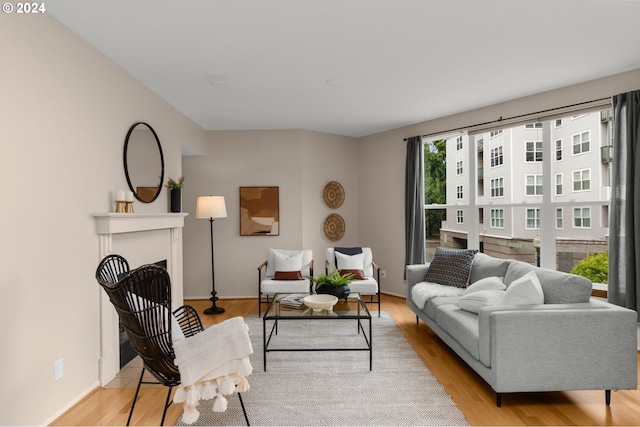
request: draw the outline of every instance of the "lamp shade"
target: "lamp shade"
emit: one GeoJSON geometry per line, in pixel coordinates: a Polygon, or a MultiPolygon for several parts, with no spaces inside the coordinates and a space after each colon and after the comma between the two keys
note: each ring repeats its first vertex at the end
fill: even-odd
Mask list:
{"type": "Polygon", "coordinates": [[[196,215],[197,219],[223,218],[227,216],[225,201],[224,196],[202,196],[197,198],[196,215]]]}

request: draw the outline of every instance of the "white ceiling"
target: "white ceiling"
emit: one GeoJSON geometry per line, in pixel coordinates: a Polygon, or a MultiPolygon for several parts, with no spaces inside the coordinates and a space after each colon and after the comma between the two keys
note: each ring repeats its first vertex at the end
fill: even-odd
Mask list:
{"type": "Polygon", "coordinates": [[[640,1],[584,0],[133,0],[48,0],[45,5],[49,13],[206,130],[305,129],[357,137],[363,136],[634,69],[640,68],[640,1]]]}

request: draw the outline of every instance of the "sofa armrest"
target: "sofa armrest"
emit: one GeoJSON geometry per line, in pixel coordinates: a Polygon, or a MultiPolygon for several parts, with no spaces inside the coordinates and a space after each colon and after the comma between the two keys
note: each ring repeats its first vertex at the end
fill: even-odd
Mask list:
{"type": "Polygon", "coordinates": [[[426,263],[422,264],[406,265],[406,282],[409,290],[416,284],[422,282],[429,267],[431,263],[426,263]]]}
{"type": "Polygon", "coordinates": [[[496,392],[571,390],[590,389],[594,390],[637,389],[637,314],[633,311],[610,304],[592,301],[588,303],[572,304],[549,304],[536,306],[502,307],[480,310],[481,360],[487,356],[483,351],[483,335],[489,333],[490,362],[493,373],[492,385],[496,392]]]}

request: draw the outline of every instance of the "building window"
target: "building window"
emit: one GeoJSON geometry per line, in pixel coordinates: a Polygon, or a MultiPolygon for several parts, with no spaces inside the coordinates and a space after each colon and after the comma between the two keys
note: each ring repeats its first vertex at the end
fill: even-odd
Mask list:
{"type": "Polygon", "coordinates": [[[495,131],[491,131],[490,134],[490,138],[501,134],[503,133],[503,130],[497,130],[495,131]]]}
{"type": "Polygon", "coordinates": [[[457,175],[462,175],[463,173],[463,161],[458,161],[456,164],[456,169],[457,175]]]}
{"type": "Polygon", "coordinates": [[[558,161],[562,160],[563,156],[562,145],[562,139],[559,139],[555,141],[556,161],[558,161]]]}
{"type": "Polygon", "coordinates": [[[574,228],[591,228],[591,222],[590,207],[577,207],[573,208],[573,212],[574,228]]]}
{"type": "Polygon", "coordinates": [[[456,140],[456,148],[458,151],[462,150],[463,146],[462,136],[458,136],[456,140]]]}
{"type": "Polygon", "coordinates": [[[585,131],[578,134],[573,135],[572,139],[573,153],[574,155],[579,154],[586,153],[590,151],[590,131],[585,131]]]}
{"type": "Polygon", "coordinates": [[[464,222],[464,217],[463,210],[457,210],[457,224],[463,224],[464,222]]]}
{"type": "Polygon", "coordinates": [[[559,173],[555,175],[555,195],[559,196],[563,194],[563,173],[559,173]]]}
{"type": "Polygon", "coordinates": [[[543,153],[542,152],[542,141],[525,141],[526,146],[525,157],[526,162],[542,162],[543,158],[542,157],[543,153]]]}
{"type": "Polygon", "coordinates": [[[462,199],[463,197],[463,187],[464,186],[460,185],[458,186],[457,187],[456,193],[457,195],[457,199],[462,199]]]}
{"type": "Polygon", "coordinates": [[[542,175],[525,175],[526,183],[526,190],[525,194],[528,196],[535,196],[542,195],[542,188],[543,184],[542,179],[542,175]]]}
{"type": "Polygon", "coordinates": [[[537,122],[535,123],[527,124],[525,125],[525,129],[541,129],[542,127],[542,122],[537,122]]]}
{"type": "Polygon", "coordinates": [[[585,191],[589,191],[591,189],[590,180],[590,169],[585,169],[581,170],[573,171],[573,192],[585,191]]]}
{"type": "Polygon", "coordinates": [[[500,229],[504,228],[504,209],[491,209],[490,216],[491,214],[491,228],[500,228],[500,229]]]}
{"type": "Polygon", "coordinates": [[[490,166],[493,167],[503,165],[504,160],[503,155],[503,146],[499,146],[491,149],[490,154],[490,166]]]}
{"type": "Polygon", "coordinates": [[[491,196],[492,198],[499,197],[503,197],[504,195],[504,177],[501,177],[497,178],[491,179],[490,186],[491,184],[491,196]]]}
{"type": "Polygon", "coordinates": [[[562,119],[556,119],[554,122],[554,127],[557,128],[561,127],[563,123],[562,119]]]}
{"type": "Polygon", "coordinates": [[[539,229],[540,227],[540,209],[538,208],[530,208],[526,209],[526,228],[529,229],[539,229]]]}
{"type": "Polygon", "coordinates": [[[556,208],[556,229],[563,229],[563,208],[556,208]]]}

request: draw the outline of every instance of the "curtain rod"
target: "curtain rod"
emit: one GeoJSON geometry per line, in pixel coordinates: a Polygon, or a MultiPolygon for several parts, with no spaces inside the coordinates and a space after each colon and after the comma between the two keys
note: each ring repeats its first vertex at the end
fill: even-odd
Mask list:
{"type": "MultiPolygon", "coordinates": [[[[611,100],[611,97],[606,97],[565,106],[553,108],[532,113],[523,114],[504,118],[501,115],[498,119],[481,123],[449,129],[447,130],[435,132],[423,135],[420,136],[423,138],[464,130],[468,130],[473,128],[487,126],[493,124],[498,124],[502,122],[505,122],[522,118],[544,114],[556,111],[603,101],[611,100]]],[[[405,142],[409,138],[404,138],[405,142]]]]}

